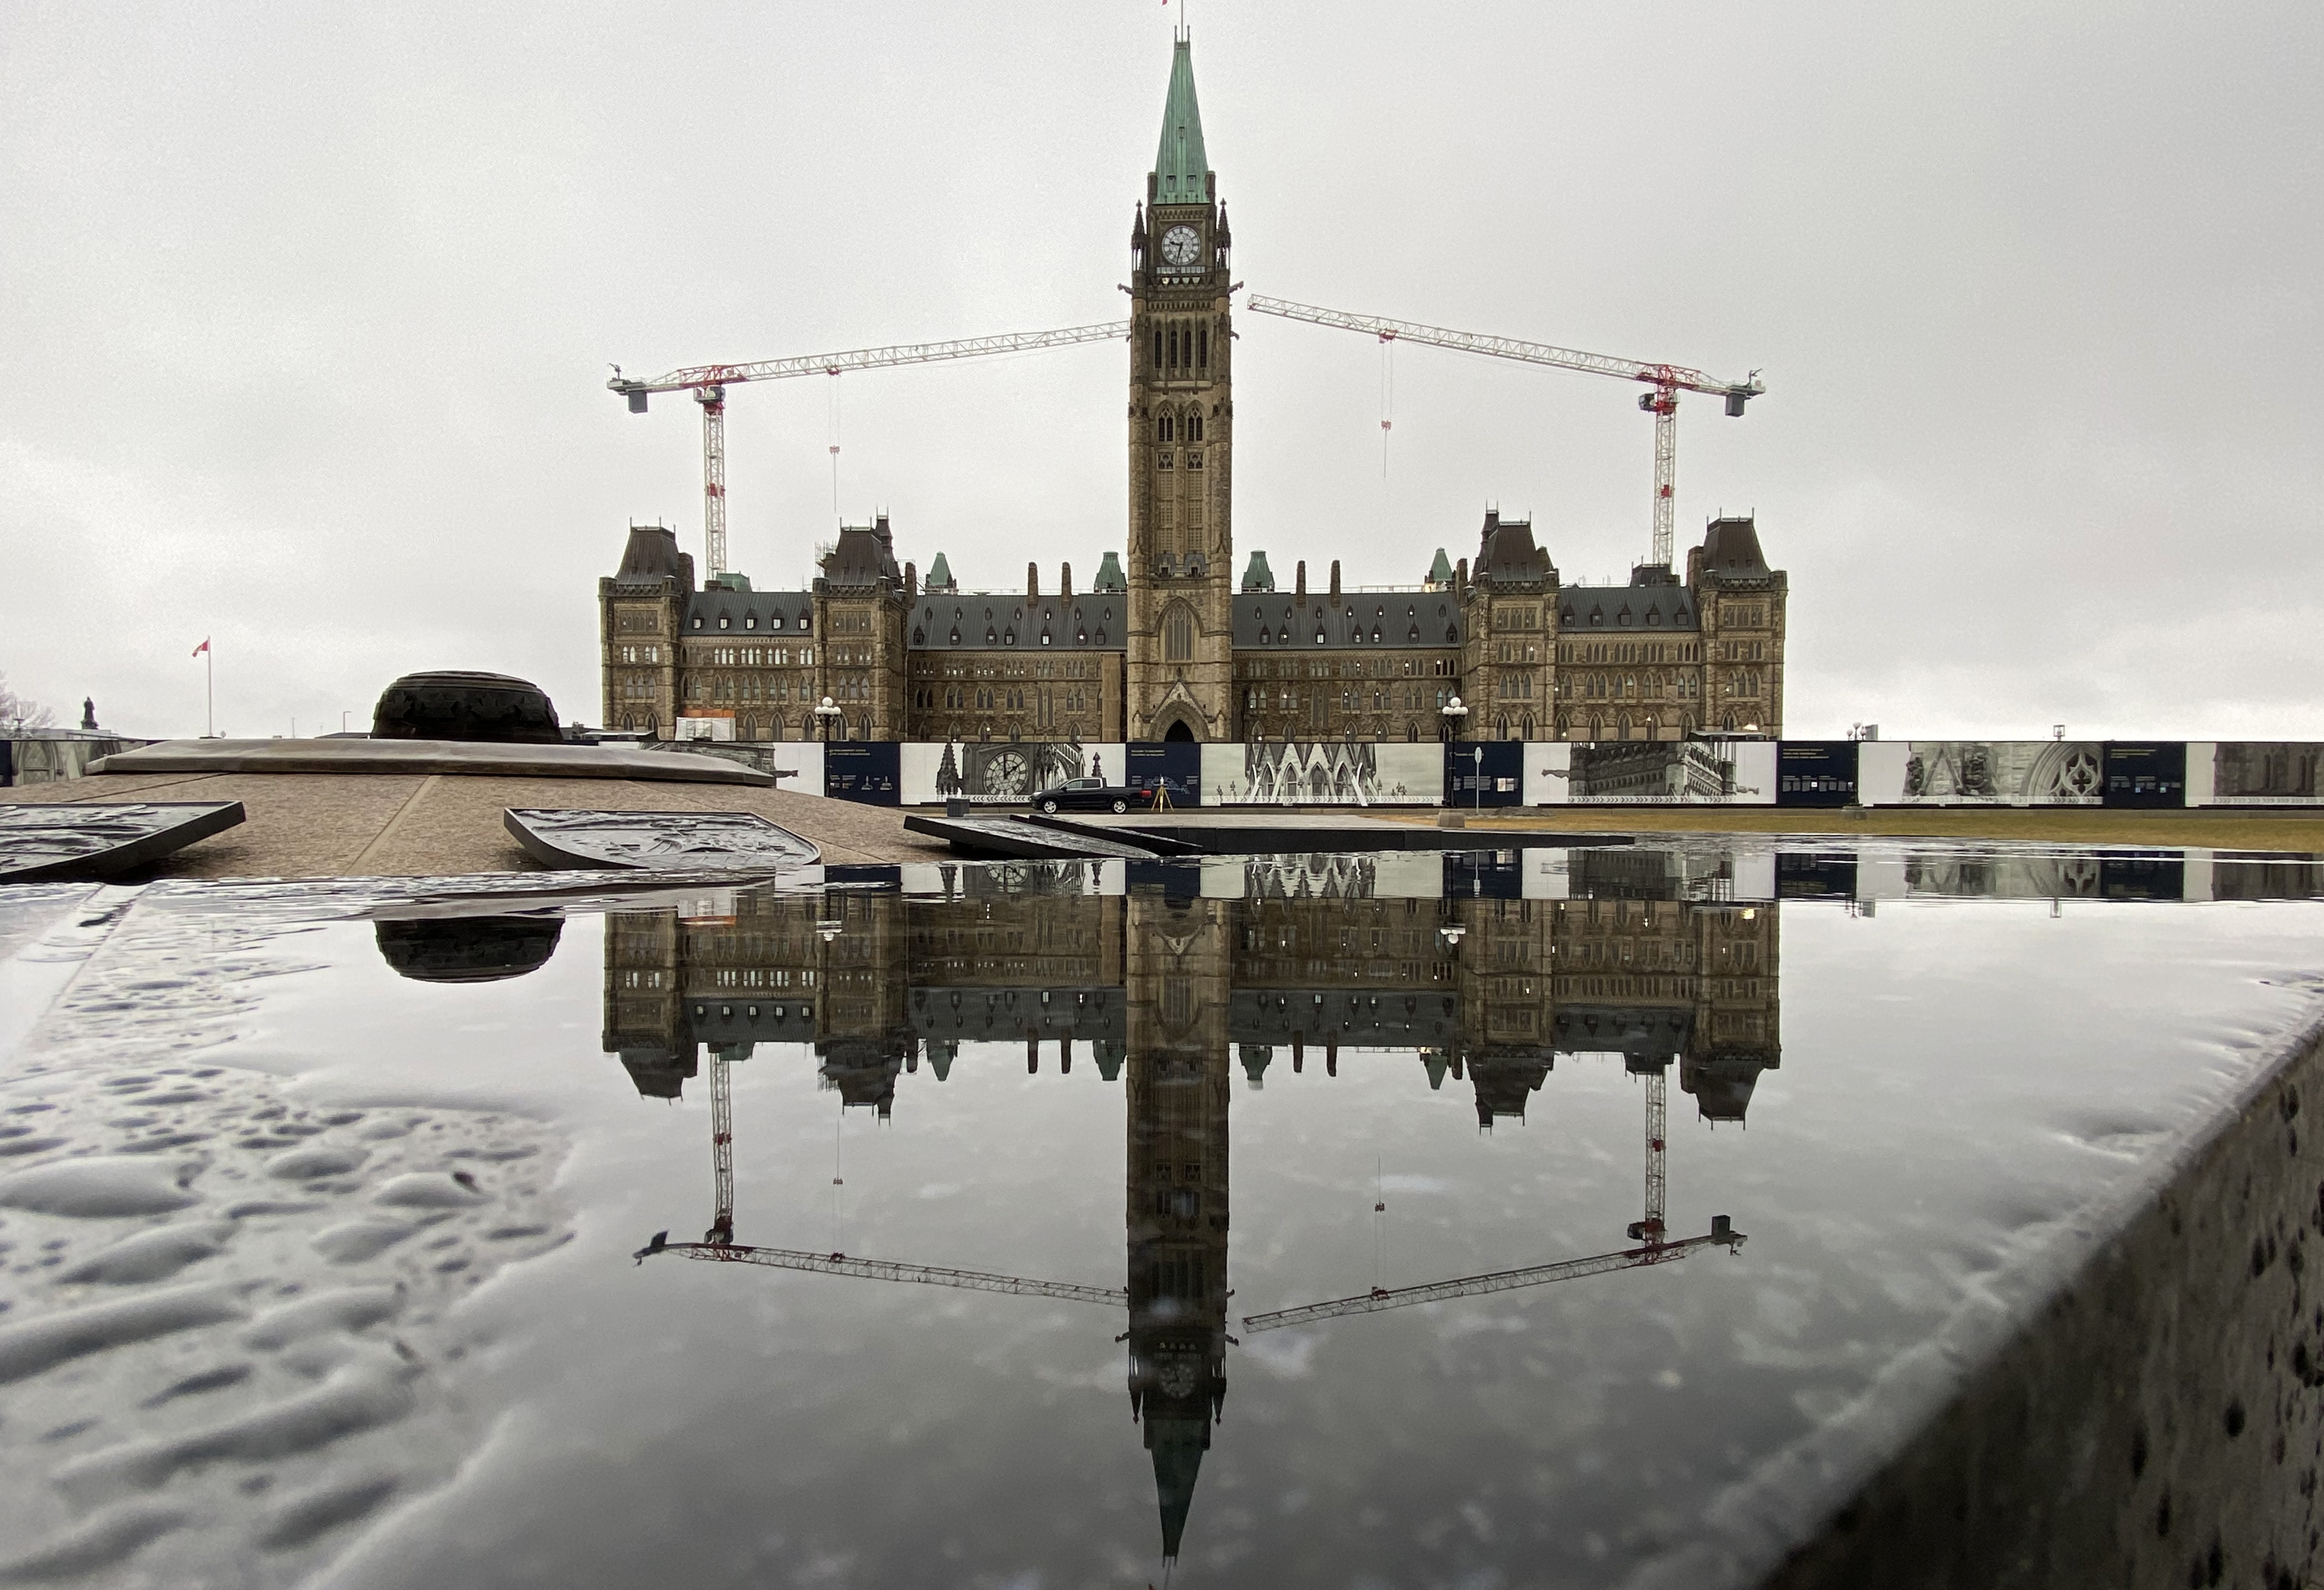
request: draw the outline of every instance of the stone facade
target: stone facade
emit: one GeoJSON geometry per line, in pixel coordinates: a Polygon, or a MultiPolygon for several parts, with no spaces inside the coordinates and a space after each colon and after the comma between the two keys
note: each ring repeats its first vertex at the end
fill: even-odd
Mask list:
{"type": "Polygon", "coordinates": [[[1531,524],[1487,511],[1474,559],[1437,554],[1425,579],[1415,584],[1343,590],[1335,559],[1324,591],[1310,593],[1302,561],[1290,593],[1279,593],[1263,550],[1233,580],[1231,235],[1203,142],[1187,42],[1175,51],[1161,144],[1130,230],[1127,557],[1107,551],[1085,595],[1064,565],[1051,595],[1032,566],[1022,592],[964,591],[940,553],[924,591],[896,560],[888,519],[843,530],[809,591],[761,593],[735,574],[695,591],[691,562],[661,527],[632,527],[619,574],[599,583],[606,728],[762,741],[812,738],[926,740],[1425,740],[1447,733],[1495,740],[1671,740],[1701,731],[1781,735],[1788,578],[1767,565],[1751,519],[1716,520],[1678,571],[1640,565],[1626,586],[1566,586],[1531,524]]]}

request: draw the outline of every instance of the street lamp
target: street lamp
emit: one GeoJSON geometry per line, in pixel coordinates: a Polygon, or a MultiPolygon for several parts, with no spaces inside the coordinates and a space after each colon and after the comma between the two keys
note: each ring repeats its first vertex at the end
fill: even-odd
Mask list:
{"type": "Polygon", "coordinates": [[[1458,695],[1454,694],[1440,711],[1443,720],[1445,735],[1448,740],[1457,739],[1462,723],[1470,712],[1458,695]]]}
{"type": "Polygon", "coordinates": [[[813,712],[821,723],[824,741],[828,744],[832,739],[834,727],[843,716],[842,711],[836,707],[832,697],[825,695],[813,712]]]}

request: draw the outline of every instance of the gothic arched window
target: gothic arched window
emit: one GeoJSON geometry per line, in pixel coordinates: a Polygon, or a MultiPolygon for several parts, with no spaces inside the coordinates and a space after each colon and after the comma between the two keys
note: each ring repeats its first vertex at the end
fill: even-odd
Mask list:
{"type": "Polygon", "coordinates": [[[1201,442],[1204,438],[1204,421],[1199,410],[1187,414],[1185,421],[1185,439],[1190,442],[1201,442]]]}
{"type": "Polygon", "coordinates": [[[1192,613],[1183,607],[1176,607],[1166,616],[1163,626],[1166,661],[1176,662],[1192,660],[1194,648],[1194,626],[1192,613]]]}
{"type": "Polygon", "coordinates": [[[1168,443],[1174,440],[1174,418],[1169,413],[1166,412],[1158,417],[1157,423],[1157,440],[1164,443],[1168,443]]]}

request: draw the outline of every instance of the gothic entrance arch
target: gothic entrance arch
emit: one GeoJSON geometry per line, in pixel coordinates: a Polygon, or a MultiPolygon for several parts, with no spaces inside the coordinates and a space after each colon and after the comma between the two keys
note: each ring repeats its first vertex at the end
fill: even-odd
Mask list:
{"type": "Polygon", "coordinates": [[[1194,742],[1198,739],[1193,729],[1183,717],[1174,717],[1162,736],[1164,742],[1194,742]]]}

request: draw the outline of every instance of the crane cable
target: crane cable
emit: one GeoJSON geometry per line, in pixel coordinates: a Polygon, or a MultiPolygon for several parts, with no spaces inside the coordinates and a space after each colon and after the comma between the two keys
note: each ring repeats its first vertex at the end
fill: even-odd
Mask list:
{"type": "Polygon", "coordinates": [[[829,389],[828,415],[829,452],[832,481],[832,510],[835,527],[840,518],[839,469],[841,445],[841,400],[839,382],[840,370],[833,367],[827,372],[833,383],[829,389]]]}

